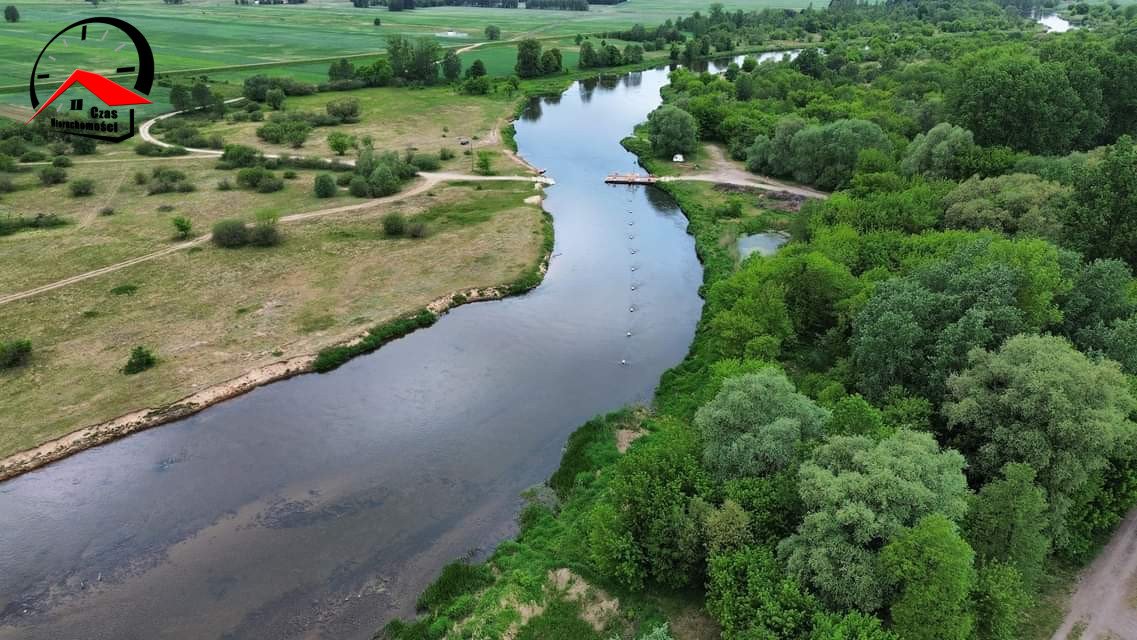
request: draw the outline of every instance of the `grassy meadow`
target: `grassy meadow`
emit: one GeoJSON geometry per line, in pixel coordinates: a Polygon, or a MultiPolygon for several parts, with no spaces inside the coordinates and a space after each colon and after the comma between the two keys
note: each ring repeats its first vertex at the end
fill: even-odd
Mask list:
{"type": "MultiPolygon", "coordinates": [[[[5,429],[0,429],[0,456],[12,454],[73,430],[141,407],[158,406],[279,359],[314,352],[460,289],[513,282],[538,261],[543,239],[541,208],[524,202],[535,190],[526,182],[493,182],[481,184],[440,184],[425,193],[399,202],[282,226],[285,242],[274,248],[222,249],[206,244],[0,308],[0,327],[32,341],[35,351],[30,365],[16,372],[0,373],[4,396],[5,429]],[[423,221],[429,230],[425,238],[388,238],[382,233],[381,216],[391,211],[403,212],[410,222],[423,221]],[[134,345],[147,345],[158,357],[159,365],[140,375],[128,376],[119,372],[134,345]]],[[[148,207],[95,218],[91,228],[73,226],[0,237],[4,277],[0,290],[24,289],[32,278],[51,280],[52,261],[66,265],[65,273],[76,273],[104,239],[126,235],[169,237],[167,216],[148,207]]],[[[277,196],[297,200],[288,210],[295,213],[309,204],[300,186],[291,185],[277,196]]],[[[272,204],[250,202],[232,191],[213,203],[220,207],[228,196],[242,199],[233,209],[247,211],[272,204]]],[[[347,203],[344,198],[320,201],[331,206],[347,203]]],[[[134,245],[124,240],[123,253],[134,245]]]]}

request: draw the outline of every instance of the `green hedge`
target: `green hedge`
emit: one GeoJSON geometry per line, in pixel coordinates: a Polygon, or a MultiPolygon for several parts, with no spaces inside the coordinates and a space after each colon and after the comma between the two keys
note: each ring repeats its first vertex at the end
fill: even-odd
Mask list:
{"type": "Polygon", "coordinates": [[[409,334],[418,329],[432,326],[437,320],[438,316],[427,309],[422,309],[416,313],[398,318],[370,329],[367,335],[360,342],[350,345],[342,345],[326,348],[320,351],[313,364],[313,369],[317,372],[324,373],[334,370],[354,357],[375,351],[386,343],[409,334]]]}

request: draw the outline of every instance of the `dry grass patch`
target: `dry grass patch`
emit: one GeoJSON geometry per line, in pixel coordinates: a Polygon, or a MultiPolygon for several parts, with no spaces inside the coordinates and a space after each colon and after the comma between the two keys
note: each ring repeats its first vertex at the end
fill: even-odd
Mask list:
{"type": "Polygon", "coordinates": [[[287,239],[278,248],[225,250],[205,245],[15,303],[0,306],[0,325],[6,334],[32,340],[34,352],[30,366],[0,376],[0,456],[26,449],[74,430],[139,408],[163,406],[193,392],[281,359],[314,352],[327,345],[348,340],[368,328],[461,289],[511,282],[538,260],[543,237],[541,210],[522,201],[533,192],[529,183],[493,183],[478,191],[466,185],[442,185],[397,205],[411,219],[430,220],[431,233],[424,239],[386,239],[381,233],[380,217],[394,208],[388,205],[282,226],[287,239]],[[119,373],[133,345],[147,345],[159,358],[158,366],[130,378],[119,373]],[[486,202],[487,211],[477,211],[478,202],[486,202]]]}

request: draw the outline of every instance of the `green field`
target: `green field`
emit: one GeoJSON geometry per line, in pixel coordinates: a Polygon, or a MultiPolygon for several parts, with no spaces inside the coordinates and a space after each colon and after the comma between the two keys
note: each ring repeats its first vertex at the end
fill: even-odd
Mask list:
{"type": "MultiPolygon", "coordinates": [[[[93,6],[85,2],[49,0],[33,3],[16,3],[22,19],[0,31],[0,86],[10,91],[26,83],[34,59],[49,38],[72,21],[94,16],[111,16],[125,19],[141,29],[153,47],[158,73],[246,65],[259,65],[374,53],[383,50],[386,37],[395,34],[437,37],[442,46],[463,46],[484,40],[483,31],[488,23],[500,26],[504,40],[525,36],[551,36],[622,29],[638,22],[650,26],[707,7],[710,3],[681,0],[635,0],[616,6],[595,6],[588,12],[437,7],[394,13],[381,8],[355,9],[348,0],[311,0],[307,5],[239,6],[227,0],[191,0],[181,5],[167,5],[157,0],[112,0],[93,6]],[[372,24],[375,17],[382,18],[382,27],[372,24]]],[[[801,0],[728,0],[722,4],[729,8],[794,7],[807,4],[801,0]]],[[[86,59],[77,54],[74,60],[60,59],[91,70],[105,70],[108,61],[86,59]]]]}

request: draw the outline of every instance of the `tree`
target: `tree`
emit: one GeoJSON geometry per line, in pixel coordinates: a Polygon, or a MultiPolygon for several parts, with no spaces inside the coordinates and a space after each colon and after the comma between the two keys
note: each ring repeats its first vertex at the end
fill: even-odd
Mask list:
{"type": "Polygon", "coordinates": [[[285,94],[283,90],[279,88],[272,88],[267,91],[265,95],[265,102],[274,110],[280,110],[283,106],[285,98],[285,94]]]}
{"type": "Polygon", "coordinates": [[[975,148],[974,137],[970,131],[947,123],[940,123],[924,134],[918,134],[908,146],[900,168],[909,175],[920,174],[936,178],[959,179],[965,177],[966,161],[975,148]]]}
{"type": "Polygon", "coordinates": [[[184,85],[176,84],[170,90],[170,95],[169,99],[171,104],[175,110],[180,111],[186,110],[192,107],[192,101],[190,91],[184,85]]]}
{"type": "Polygon", "coordinates": [[[192,85],[190,89],[191,103],[196,107],[203,108],[209,106],[213,100],[213,95],[208,86],[205,82],[199,80],[192,85]]]}
{"type": "Polygon", "coordinates": [[[1040,485],[1046,489],[1050,505],[1049,527],[1056,546],[1061,549],[1066,541],[1064,520],[1071,503],[1071,496],[1085,485],[1095,471],[1101,471],[1118,445],[1129,440],[1137,431],[1128,417],[1137,406],[1129,385],[1116,363],[1109,361],[1093,361],[1075,350],[1068,341],[1060,337],[1020,335],[1007,340],[997,351],[972,350],[969,368],[947,380],[951,399],[943,405],[943,413],[958,442],[969,455],[975,478],[990,479],[1009,462],[1029,463],[1037,472],[1040,485]]]}
{"type": "Polygon", "coordinates": [[[443,76],[450,82],[456,81],[461,76],[461,61],[456,52],[452,49],[448,49],[443,58],[442,65],[443,76]]]}
{"type": "Polygon", "coordinates": [[[786,561],[787,573],[809,587],[831,608],[874,611],[884,606],[888,583],[878,558],[879,549],[928,514],[939,513],[956,522],[966,513],[968,490],[962,471],[966,460],[957,451],[941,449],[930,434],[902,430],[880,442],[861,436],[832,436],[814,450],[812,459],[801,465],[799,490],[806,514],[796,533],[779,544],[779,553],[786,561]]]}
{"type": "Polygon", "coordinates": [[[1002,470],[1002,478],[987,483],[973,499],[964,527],[966,536],[979,557],[986,562],[997,561],[1014,568],[1027,585],[1035,585],[1043,570],[1043,564],[1048,554],[1050,541],[1046,534],[1046,522],[1047,504],[1044,491],[1034,483],[1036,473],[1028,464],[1009,463],[1002,470]]]}
{"type": "Polygon", "coordinates": [[[19,13],[17,8],[13,5],[6,5],[4,12],[5,21],[10,23],[14,23],[19,21],[19,13]]]}
{"type": "Polygon", "coordinates": [[[550,74],[559,73],[562,69],[562,55],[558,48],[553,48],[543,53],[541,57],[541,72],[546,75],[550,74]]]}
{"type": "Polygon", "coordinates": [[[499,40],[501,36],[501,32],[500,28],[494,25],[488,25],[485,29],[485,37],[489,40],[499,40]]]}
{"type": "Polygon", "coordinates": [[[758,372],[726,380],[716,397],[696,413],[694,422],[704,443],[703,465],[720,480],[742,477],[770,475],[797,465],[803,442],[820,436],[829,413],[814,404],[810,399],[797,393],[792,383],[781,373],[774,369],[766,369],[758,372]]]}
{"type": "Polygon", "coordinates": [[[948,86],[946,97],[955,122],[973,132],[978,143],[985,146],[1003,145],[1040,154],[1060,154],[1069,151],[1077,144],[1093,139],[1102,128],[1100,105],[1087,105],[1072,86],[1066,68],[1058,62],[1041,62],[1031,54],[996,50],[983,50],[965,57],[956,65],[956,75],[948,86]]]}
{"type": "Polygon", "coordinates": [[[337,191],[335,180],[330,174],[320,174],[315,178],[314,185],[314,193],[317,198],[327,198],[335,196],[337,191]]]}
{"type": "Polygon", "coordinates": [[[345,99],[329,101],[325,106],[325,110],[328,115],[335,118],[344,123],[350,123],[358,120],[360,112],[360,105],[358,100],[354,98],[345,98],[345,99]]]}
{"type": "Polygon", "coordinates": [[[706,608],[722,627],[722,638],[729,640],[752,638],[807,638],[813,617],[820,608],[815,600],[797,582],[783,574],[770,551],[761,547],[747,547],[731,553],[712,556],[709,561],[706,608]]]}
{"type": "Polygon", "coordinates": [[[941,514],[935,513],[924,517],[913,527],[903,532],[881,551],[881,561],[885,572],[900,591],[890,610],[894,630],[905,640],[969,640],[975,620],[970,609],[970,594],[976,579],[973,565],[974,553],[965,540],[960,536],[956,524],[941,514]]]}
{"type": "Polygon", "coordinates": [[[492,164],[493,156],[491,152],[486,150],[478,150],[476,157],[476,163],[475,172],[479,175],[487,176],[489,175],[493,175],[493,166],[492,164]]]}
{"type": "Polygon", "coordinates": [[[327,136],[326,141],[330,149],[338,155],[344,155],[349,150],[355,147],[356,143],[355,137],[345,133],[336,131],[327,136]]]}
{"type": "Polygon", "coordinates": [[[1031,599],[1021,577],[1016,569],[1009,565],[997,561],[984,564],[979,569],[973,595],[975,603],[975,640],[1016,640],[1021,638],[1020,627],[1025,618],[1031,599]]]}
{"type": "Polygon", "coordinates": [[[1071,192],[1070,188],[1032,174],[1017,173],[982,179],[974,176],[963,182],[944,197],[945,214],[943,223],[950,228],[975,230],[993,229],[1012,235],[1022,233],[1057,240],[1062,236],[1061,225],[1062,209],[1071,192]]]}
{"type": "Polygon", "coordinates": [[[658,156],[669,157],[675,154],[692,154],[698,149],[698,125],[694,117],[687,112],[673,105],[663,105],[651,113],[648,118],[648,130],[653,152],[658,156]]]}
{"type": "Polygon", "coordinates": [[[175,216],[172,220],[172,224],[175,230],[176,237],[180,239],[185,239],[189,237],[192,229],[192,222],[188,217],[182,216],[175,216]]]}
{"type": "Polygon", "coordinates": [[[589,554],[603,574],[633,589],[641,589],[648,580],[670,587],[679,587],[688,583],[701,560],[700,517],[695,506],[702,501],[692,499],[706,490],[706,479],[697,459],[697,445],[690,433],[679,428],[656,433],[641,446],[632,447],[611,469],[611,477],[604,495],[596,501],[585,521],[589,554]]]}
{"type": "Polygon", "coordinates": [[[542,47],[540,42],[534,39],[525,39],[519,42],[517,50],[517,58],[515,66],[515,71],[520,78],[530,78],[542,75],[541,54],[542,47]]]}
{"type": "Polygon", "coordinates": [[[1120,258],[1128,261],[1130,265],[1137,265],[1137,186],[1132,179],[1137,171],[1137,148],[1130,137],[1124,136],[1107,150],[1101,162],[1087,165],[1077,172],[1074,183],[1074,191],[1069,203],[1062,211],[1063,235],[1068,244],[1090,258],[1120,258]]]}
{"type": "Polygon", "coordinates": [[[354,79],[356,72],[353,64],[345,58],[341,59],[330,64],[328,74],[331,83],[347,81],[354,79]]]}
{"type": "Polygon", "coordinates": [[[466,78],[476,78],[486,76],[487,72],[486,68],[481,59],[475,59],[467,69],[466,74],[466,78]]]}
{"type": "Polygon", "coordinates": [[[595,48],[590,40],[586,40],[580,45],[578,66],[582,69],[592,68],[600,66],[598,56],[595,48]]]}
{"type": "Polygon", "coordinates": [[[721,507],[712,510],[704,517],[704,523],[707,552],[711,556],[732,552],[748,546],[752,540],[750,528],[750,516],[738,503],[728,498],[723,503],[721,507]]]}
{"type": "Polygon", "coordinates": [[[883,628],[879,618],[858,612],[851,612],[843,615],[830,613],[816,614],[813,620],[813,629],[807,640],[901,640],[896,634],[883,628]]]}

